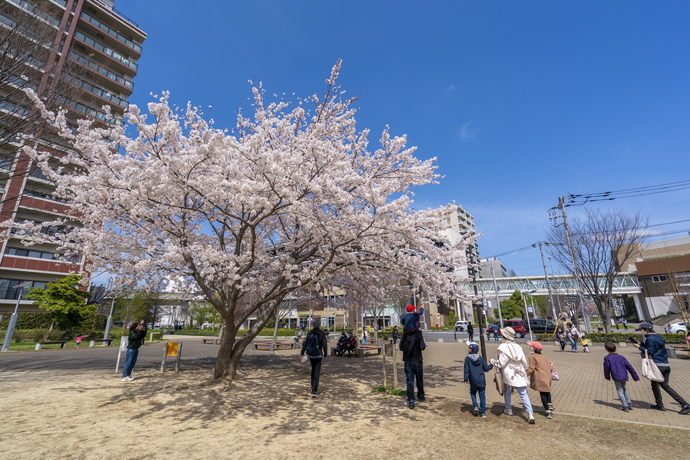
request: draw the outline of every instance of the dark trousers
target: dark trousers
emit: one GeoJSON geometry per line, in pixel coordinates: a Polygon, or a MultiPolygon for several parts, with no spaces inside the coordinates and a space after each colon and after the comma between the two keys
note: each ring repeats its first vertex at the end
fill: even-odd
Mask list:
{"type": "Polygon", "coordinates": [[[122,378],[130,376],[135,365],[137,361],[139,349],[137,348],[135,349],[127,349],[126,354],[126,358],[125,363],[123,369],[122,378]]]}
{"type": "Polygon", "coordinates": [[[669,379],[671,370],[670,367],[658,367],[664,378],[664,382],[657,382],[653,381],[651,382],[653,394],[654,394],[656,405],[663,406],[661,391],[662,388],[665,391],[677,402],[682,406],[688,403],[669,385],[669,379]]]}
{"type": "Polygon", "coordinates": [[[551,403],[551,393],[549,392],[540,392],[539,391],[542,404],[545,410],[549,411],[549,406],[551,403]]]}
{"type": "Polygon", "coordinates": [[[470,332],[468,333],[469,337],[468,337],[470,342],[473,342],[474,341],[473,338],[474,333],[472,332],[470,332]]]}
{"type": "Polygon", "coordinates": [[[309,358],[311,365],[311,389],[312,393],[317,393],[318,389],[322,359],[323,358],[309,358]]]}
{"type": "Polygon", "coordinates": [[[423,398],[425,397],[423,381],[423,364],[422,360],[417,362],[405,362],[405,370],[408,402],[415,402],[415,396],[414,386],[416,378],[417,390],[417,398],[423,398]]]}

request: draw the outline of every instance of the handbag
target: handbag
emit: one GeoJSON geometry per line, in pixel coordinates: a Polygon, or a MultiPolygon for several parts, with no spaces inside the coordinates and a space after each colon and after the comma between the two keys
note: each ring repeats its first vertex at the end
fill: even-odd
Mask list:
{"type": "Polygon", "coordinates": [[[553,364],[554,363],[550,362],[551,372],[551,380],[554,381],[559,381],[560,379],[560,377],[556,370],[554,369],[553,364]]]}
{"type": "Polygon", "coordinates": [[[657,366],[652,359],[648,355],[647,349],[645,351],[645,356],[642,360],[642,375],[646,378],[653,381],[659,382],[663,382],[664,378],[662,374],[657,366]]]}
{"type": "Polygon", "coordinates": [[[505,387],[501,370],[497,368],[497,370],[495,374],[494,381],[496,385],[496,389],[500,396],[504,394],[505,387]]]}

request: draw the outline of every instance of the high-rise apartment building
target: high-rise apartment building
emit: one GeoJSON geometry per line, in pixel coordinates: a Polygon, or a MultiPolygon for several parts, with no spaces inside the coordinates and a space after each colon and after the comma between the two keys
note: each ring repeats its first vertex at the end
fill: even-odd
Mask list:
{"type": "MultiPolygon", "coordinates": [[[[95,126],[120,124],[134,87],[133,83],[146,34],[137,25],[114,8],[114,0],[0,0],[0,194],[0,222],[10,219],[48,223],[54,216],[66,214],[70,208],[52,197],[53,185],[21,150],[23,134],[33,135],[38,149],[51,152],[57,158],[66,147],[51,127],[44,124],[23,90],[30,87],[53,109],[60,107],[68,109],[67,120],[73,124],[78,119],[91,119],[95,126]]],[[[66,258],[56,250],[56,245],[42,244],[27,247],[12,233],[0,241],[0,311],[13,308],[19,293],[16,286],[29,282],[24,293],[31,287],[42,287],[47,283],[82,268],[86,261],[81,257],[66,258]]],[[[46,225],[40,230],[45,233],[66,232],[70,229],[46,225]]]]}

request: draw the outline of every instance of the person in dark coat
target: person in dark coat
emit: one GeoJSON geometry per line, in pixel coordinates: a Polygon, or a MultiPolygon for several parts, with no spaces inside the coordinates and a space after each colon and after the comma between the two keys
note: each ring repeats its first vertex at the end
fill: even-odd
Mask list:
{"type": "Polygon", "coordinates": [[[320,330],[321,320],[317,318],[312,320],[313,329],[308,333],[303,345],[300,356],[307,355],[311,364],[311,393],[313,398],[318,398],[318,389],[322,359],[327,358],[327,340],[324,331],[320,330]]]}
{"type": "Polygon", "coordinates": [[[393,345],[396,345],[399,337],[399,333],[398,328],[397,326],[394,326],[392,330],[391,336],[393,341],[393,345]]]}
{"type": "Polygon", "coordinates": [[[671,370],[665,347],[666,343],[664,338],[654,332],[654,327],[652,323],[643,321],[635,331],[642,331],[644,343],[633,343],[634,346],[639,349],[643,357],[645,357],[645,350],[654,362],[663,376],[663,382],[651,381],[652,390],[655,398],[655,404],[650,408],[662,411],[667,411],[662,402],[661,388],[665,391],[682,406],[679,414],[690,414],[690,405],[669,385],[669,379],[671,370]]]}
{"type": "Polygon", "coordinates": [[[473,326],[471,322],[469,322],[467,328],[468,336],[469,336],[468,338],[470,342],[473,342],[473,338],[474,330],[473,326]]]}
{"type": "Polygon", "coordinates": [[[485,372],[492,369],[494,365],[487,364],[484,358],[478,354],[479,348],[476,343],[470,343],[468,353],[464,362],[464,385],[470,385],[470,394],[473,405],[473,412],[476,417],[478,415],[486,419],[486,398],[485,393],[486,385],[485,372]],[[477,393],[479,393],[479,406],[477,403],[477,393]]]}
{"type": "Polygon", "coordinates": [[[426,346],[422,333],[419,329],[414,332],[403,334],[400,343],[399,348],[403,353],[403,360],[405,364],[405,369],[407,392],[407,403],[409,408],[413,409],[415,405],[415,390],[414,392],[415,379],[417,386],[417,400],[421,402],[425,401],[425,396],[423,380],[423,363],[422,352],[426,346]]]}
{"type": "Polygon", "coordinates": [[[147,328],[143,319],[139,324],[133,323],[129,329],[128,342],[125,363],[123,368],[122,379],[123,382],[128,382],[133,380],[131,374],[138,358],[139,349],[143,344],[147,332],[147,328]]]}

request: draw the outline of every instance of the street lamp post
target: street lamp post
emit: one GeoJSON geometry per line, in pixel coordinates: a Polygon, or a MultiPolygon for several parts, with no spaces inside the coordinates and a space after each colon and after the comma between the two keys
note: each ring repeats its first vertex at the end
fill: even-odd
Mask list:
{"type": "Polygon", "coordinates": [[[524,294],[530,294],[530,297],[533,292],[536,292],[536,290],[521,290],[520,293],[523,294],[523,298],[524,305],[527,324],[530,336],[530,341],[534,340],[529,320],[529,316],[527,306],[526,298],[524,294]]]}
{"type": "Polygon", "coordinates": [[[11,341],[18,317],[18,310],[21,299],[24,291],[24,287],[31,284],[33,282],[29,281],[15,286],[15,289],[19,288],[19,292],[17,300],[14,311],[10,319],[7,329],[1,352],[8,352],[11,341]]]}

